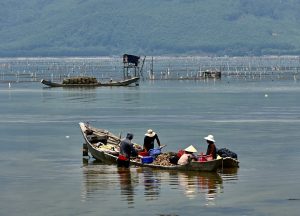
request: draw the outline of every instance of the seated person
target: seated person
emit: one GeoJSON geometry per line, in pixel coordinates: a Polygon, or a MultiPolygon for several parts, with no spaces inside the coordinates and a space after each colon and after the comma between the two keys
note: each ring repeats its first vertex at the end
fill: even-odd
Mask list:
{"type": "Polygon", "coordinates": [[[191,160],[195,160],[196,162],[197,158],[193,153],[197,152],[197,151],[191,144],[190,146],[185,149],[184,150],[184,154],[179,158],[181,159],[179,159],[177,164],[180,165],[187,165],[191,160]]]}

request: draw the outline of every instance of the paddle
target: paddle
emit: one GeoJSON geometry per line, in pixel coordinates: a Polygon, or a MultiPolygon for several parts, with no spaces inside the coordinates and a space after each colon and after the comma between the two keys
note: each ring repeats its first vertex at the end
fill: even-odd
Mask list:
{"type": "Polygon", "coordinates": [[[160,150],[166,146],[167,146],[165,143],[163,146],[162,144],[159,148],[160,150]]]}

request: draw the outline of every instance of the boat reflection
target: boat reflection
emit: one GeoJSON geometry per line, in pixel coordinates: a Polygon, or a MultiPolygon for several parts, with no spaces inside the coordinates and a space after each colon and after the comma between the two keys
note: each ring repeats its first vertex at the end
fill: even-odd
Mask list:
{"type": "Polygon", "coordinates": [[[43,87],[42,96],[43,101],[48,101],[57,100],[57,93],[60,92],[64,101],[70,101],[70,102],[74,101],[86,103],[93,103],[97,98],[97,90],[98,89],[89,87],[87,88],[83,87],[79,88],[57,88],[59,89],[48,87],[43,87]]]}
{"type": "MultiPolygon", "coordinates": [[[[102,163],[97,161],[93,161],[91,162],[87,159],[83,159],[83,168],[82,166],[83,174],[83,184],[81,196],[82,196],[82,200],[85,201],[89,199],[90,198],[95,198],[99,192],[99,195],[103,189],[104,188],[106,189],[104,190],[114,189],[114,188],[117,183],[112,176],[113,174],[109,165],[106,165],[102,163]]],[[[101,198],[105,199],[105,196],[101,198]]]]}
{"type": "Polygon", "coordinates": [[[141,167],[137,168],[137,173],[139,173],[139,178],[142,183],[143,181],[144,189],[144,196],[146,200],[156,200],[160,196],[161,184],[162,179],[161,173],[157,172],[150,168],[144,168],[141,167]]]}
{"type": "Polygon", "coordinates": [[[114,199],[118,198],[127,203],[128,207],[134,207],[138,198],[144,197],[145,201],[153,200],[157,200],[161,197],[167,196],[182,197],[183,194],[188,199],[201,199],[206,200],[206,205],[214,205],[214,202],[218,195],[218,194],[223,193],[223,183],[227,181],[233,181],[238,179],[237,170],[227,169],[219,173],[209,172],[186,172],[176,171],[156,170],[145,167],[131,167],[130,169],[122,168],[117,168],[117,166],[96,162],[84,161],[83,168],[83,173],[84,179],[83,184],[82,197],[85,201],[90,198],[111,199],[102,195],[102,193],[111,195],[108,196],[114,196],[114,199]]]}
{"type": "Polygon", "coordinates": [[[125,199],[128,203],[128,205],[133,205],[134,203],[134,180],[132,177],[130,169],[118,168],[119,179],[120,185],[121,196],[124,201],[125,199]]]}
{"type": "Polygon", "coordinates": [[[177,172],[178,184],[179,186],[182,191],[187,198],[192,199],[196,198],[198,196],[203,196],[208,200],[212,200],[216,198],[217,193],[218,193],[222,192],[222,188],[223,188],[222,184],[223,182],[221,177],[218,173],[206,172],[193,172],[183,173],[179,172],[178,174],[177,172]]]}

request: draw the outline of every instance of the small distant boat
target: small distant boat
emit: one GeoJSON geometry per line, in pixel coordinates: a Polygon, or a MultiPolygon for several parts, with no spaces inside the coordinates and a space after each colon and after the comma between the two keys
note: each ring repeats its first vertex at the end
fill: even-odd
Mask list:
{"type": "Polygon", "coordinates": [[[221,79],[221,71],[213,70],[207,70],[203,72],[202,73],[202,77],[205,78],[221,79]]]}
{"type": "Polygon", "coordinates": [[[134,77],[127,79],[119,81],[109,81],[104,83],[98,82],[96,78],[92,77],[75,77],[66,79],[61,83],[57,83],[42,79],[41,82],[42,83],[47,86],[52,87],[99,87],[104,86],[102,87],[109,86],[128,86],[132,84],[134,84],[138,85],[138,83],[139,77],[134,77]]]}
{"type": "MultiPolygon", "coordinates": [[[[88,124],[80,122],[79,123],[81,131],[89,152],[95,159],[103,162],[108,163],[116,164],[119,153],[119,145],[122,139],[105,129],[100,129],[93,127],[88,124]]],[[[142,167],[148,167],[158,169],[172,170],[185,171],[200,171],[213,172],[220,168],[222,164],[222,158],[203,162],[197,161],[192,161],[186,165],[164,165],[156,164],[155,161],[147,163],[143,162],[143,157],[139,157],[135,158],[131,158],[129,164],[142,167]]],[[[134,148],[142,150],[142,146],[134,143],[134,148]]]]}

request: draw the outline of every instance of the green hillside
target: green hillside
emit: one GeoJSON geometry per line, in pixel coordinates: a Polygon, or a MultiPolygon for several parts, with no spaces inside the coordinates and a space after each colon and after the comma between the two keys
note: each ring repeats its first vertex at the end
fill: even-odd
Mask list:
{"type": "Polygon", "coordinates": [[[97,0],[1,0],[0,5],[0,56],[86,56],[119,55],[126,53],[131,53],[141,55],[262,55],[270,54],[279,55],[287,54],[300,55],[300,0],[294,0],[194,0],[97,0]]]}

